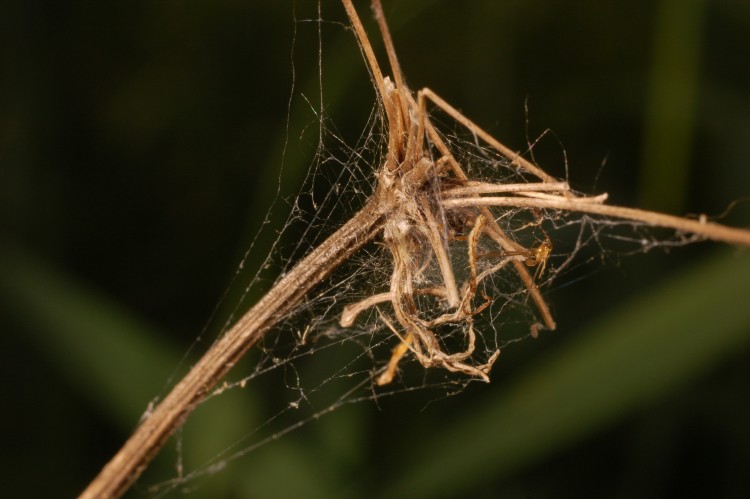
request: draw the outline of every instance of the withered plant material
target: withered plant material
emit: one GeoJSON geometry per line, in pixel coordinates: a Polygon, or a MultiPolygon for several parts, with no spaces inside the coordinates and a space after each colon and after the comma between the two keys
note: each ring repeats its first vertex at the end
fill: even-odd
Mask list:
{"type": "Polygon", "coordinates": [[[512,267],[538,311],[540,322],[532,326],[532,335],[541,328],[554,329],[556,324],[534,281],[542,274],[552,250],[552,238],[525,248],[499,225],[504,209],[587,213],[635,221],[646,225],[666,227],[703,238],[750,246],[750,232],[709,222],[703,217],[696,220],[604,204],[607,195],[589,197],[576,194],[568,186],[506,147],[426,87],[414,94],[405,84],[379,0],[371,1],[388,56],[393,78],[383,76],[370,43],[351,0],[342,0],[374,80],[388,133],[387,152],[376,172],[377,187],[363,208],[330,237],[294,266],[271,290],[211,347],[189,372],[139,426],[127,442],[81,495],[87,498],[120,496],[130,487],[168,439],[238,360],[299,302],[315,286],[366,243],[380,238],[392,254],[393,266],[389,289],[346,307],[341,317],[341,326],[350,326],[364,309],[386,303],[390,312],[377,309],[381,320],[393,333],[396,346],[389,362],[376,374],[376,384],[388,384],[397,374],[399,360],[410,352],[423,366],[442,368],[486,381],[500,350],[492,351],[482,363],[473,360],[478,332],[474,328],[474,317],[492,303],[478,285],[502,269],[512,267]],[[457,155],[437,130],[427,113],[428,104],[438,108],[505,159],[506,166],[536,180],[514,183],[490,183],[469,178],[457,155]],[[462,334],[462,350],[451,351],[436,330],[447,325],[462,334]],[[454,268],[458,244],[464,244],[467,268],[462,281],[454,268]],[[429,267],[438,269],[441,284],[426,287],[421,284],[429,267]],[[490,266],[480,267],[477,263],[490,255],[502,257],[490,266]],[[436,310],[422,310],[423,297],[430,297],[436,310]]]}

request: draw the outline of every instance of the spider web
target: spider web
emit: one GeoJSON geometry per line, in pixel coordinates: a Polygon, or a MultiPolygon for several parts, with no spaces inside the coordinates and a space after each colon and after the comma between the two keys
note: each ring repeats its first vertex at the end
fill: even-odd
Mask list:
{"type": "MultiPolygon", "coordinates": [[[[340,325],[344,308],[388,290],[393,268],[392,256],[380,238],[365,245],[294,307],[230,374],[229,378],[209,396],[198,411],[228,397],[247,397],[252,389],[262,408],[256,419],[210,449],[201,449],[188,438],[189,429],[176,436],[175,452],[166,456],[176,470],[174,479],[155,478],[146,492],[156,496],[200,488],[201,478],[224,470],[231,463],[343,407],[360,404],[378,410],[391,398],[420,396],[423,409],[433,402],[464,392],[477,378],[436,368],[426,370],[409,353],[400,361],[394,381],[380,387],[376,382],[400,340],[395,336],[386,303],[364,309],[350,327],[340,325]]],[[[324,20],[318,3],[316,13],[295,13],[295,37],[318,40],[317,95],[296,86],[291,91],[287,149],[311,149],[312,161],[300,192],[286,196],[281,178],[275,200],[259,233],[253,241],[218,311],[193,348],[199,349],[211,330],[225,331],[264,292],[288,272],[292,266],[335,231],[365,204],[377,185],[374,172],[381,166],[388,143],[382,106],[375,102],[358,134],[339,130],[328,114],[325,75],[324,31],[343,33],[348,23],[332,12],[324,20]],[[265,239],[272,240],[266,257],[254,265],[251,258],[261,250],[265,239]],[[297,127],[292,116],[301,109],[308,119],[297,127]],[[278,212],[290,213],[281,224],[274,221],[278,212]]],[[[493,211],[496,223],[520,246],[530,249],[550,240],[554,251],[544,267],[530,268],[542,293],[589,273],[591,267],[624,254],[687,244],[694,239],[679,234],[667,239],[641,224],[551,210],[503,209],[493,211]]],[[[513,353],[512,346],[536,336],[544,327],[538,311],[510,262],[530,258],[526,255],[503,255],[490,241],[482,240],[476,244],[477,302],[487,304],[473,319],[478,342],[471,361],[481,365],[500,350],[499,362],[513,353]]],[[[511,185],[535,181],[438,110],[430,112],[442,136],[472,180],[511,185]]],[[[444,229],[455,236],[449,246],[450,260],[459,281],[466,281],[471,271],[464,226],[460,213],[444,213],[444,229]]],[[[434,330],[448,352],[465,350],[465,327],[447,323],[434,330]]],[[[417,298],[417,305],[431,320],[447,311],[440,299],[425,293],[417,298]]],[[[442,277],[436,262],[425,256],[420,288],[439,287],[442,277]]],[[[352,36],[346,40],[355,48],[352,36]]]]}

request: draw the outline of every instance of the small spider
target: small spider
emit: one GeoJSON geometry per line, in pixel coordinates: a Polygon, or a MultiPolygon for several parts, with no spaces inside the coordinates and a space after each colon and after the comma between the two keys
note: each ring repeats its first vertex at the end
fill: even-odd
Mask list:
{"type": "Polygon", "coordinates": [[[543,273],[546,267],[547,261],[552,253],[552,245],[550,240],[546,239],[536,247],[528,250],[527,255],[524,261],[528,267],[539,266],[535,274],[535,280],[539,278],[543,273]]]}
{"type": "Polygon", "coordinates": [[[516,251],[493,251],[484,253],[478,256],[481,258],[500,257],[522,256],[525,264],[530,267],[538,267],[534,275],[534,280],[537,280],[543,273],[546,268],[547,261],[551,255],[553,247],[551,241],[547,238],[537,246],[529,249],[524,249],[516,251]]]}

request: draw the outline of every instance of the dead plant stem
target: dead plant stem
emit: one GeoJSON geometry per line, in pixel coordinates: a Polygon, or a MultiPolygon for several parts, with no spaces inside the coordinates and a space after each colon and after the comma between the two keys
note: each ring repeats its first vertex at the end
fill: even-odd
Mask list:
{"type": "Polygon", "coordinates": [[[741,245],[750,246],[750,231],[709,222],[703,217],[696,219],[690,219],[639,209],[587,202],[574,198],[566,198],[561,196],[556,199],[543,198],[511,197],[487,197],[458,198],[446,199],[442,201],[443,207],[447,209],[469,206],[497,206],[536,209],[552,209],[601,215],[615,218],[642,222],[650,226],[669,228],[701,236],[712,240],[741,245]]]}
{"type": "Polygon", "coordinates": [[[372,240],[381,229],[383,218],[377,196],[373,196],[363,209],[288,272],[276,285],[229,330],[220,338],[140,425],[123,446],[82,494],[81,498],[119,497],[125,492],[147,466],[167,440],[184,422],[192,411],[250,348],[260,340],[266,332],[299,303],[306,293],[368,241],[372,240]]]}

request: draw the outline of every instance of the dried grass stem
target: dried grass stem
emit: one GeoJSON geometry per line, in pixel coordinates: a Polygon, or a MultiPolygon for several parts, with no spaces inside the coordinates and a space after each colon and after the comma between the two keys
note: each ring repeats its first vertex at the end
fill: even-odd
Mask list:
{"type": "Polygon", "coordinates": [[[586,198],[564,197],[548,198],[502,197],[488,197],[475,197],[443,199],[442,206],[447,209],[452,209],[471,206],[528,208],[533,209],[552,209],[600,215],[615,218],[642,222],[650,226],[671,228],[683,232],[699,235],[712,240],[741,245],[750,246],[750,231],[743,229],[730,227],[707,221],[705,216],[694,219],[683,218],[671,215],[632,208],[587,202],[586,198]]]}
{"type": "Polygon", "coordinates": [[[167,396],[144,420],[124,445],[82,494],[81,498],[119,497],[130,487],[172,434],[182,425],[192,411],[253,345],[297,304],[305,294],[363,245],[374,238],[382,228],[383,219],[377,199],[373,198],[364,208],[281,278],[272,289],[214,344],[167,396]]]}

